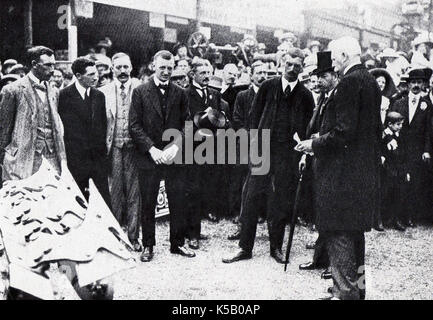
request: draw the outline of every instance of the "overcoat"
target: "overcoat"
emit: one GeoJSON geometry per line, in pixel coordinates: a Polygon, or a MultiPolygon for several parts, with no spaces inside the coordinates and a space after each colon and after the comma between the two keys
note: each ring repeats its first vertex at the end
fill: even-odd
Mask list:
{"type": "Polygon", "coordinates": [[[316,225],[319,232],[336,231],[367,231],[371,229],[374,216],[380,208],[380,153],[381,131],[380,111],[381,97],[380,90],[373,76],[361,65],[355,65],[344,75],[335,90],[333,100],[328,103],[324,112],[318,138],[314,139],[312,144],[315,158],[314,189],[314,201],[316,216],[316,225]]]}

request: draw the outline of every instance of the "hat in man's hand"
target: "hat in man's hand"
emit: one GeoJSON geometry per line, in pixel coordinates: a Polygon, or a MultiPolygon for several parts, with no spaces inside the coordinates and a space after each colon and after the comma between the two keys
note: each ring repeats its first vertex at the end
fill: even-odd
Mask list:
{"type": "Polygon", "coordinates": [[[213,132],[219,129],[224,129],[227,123],[227,119],[226,115],[222,112],[216,109],[210,109],[206,111],[197,112],[194,116],[193,122],[198,129],[208,129],[213,132]]]}

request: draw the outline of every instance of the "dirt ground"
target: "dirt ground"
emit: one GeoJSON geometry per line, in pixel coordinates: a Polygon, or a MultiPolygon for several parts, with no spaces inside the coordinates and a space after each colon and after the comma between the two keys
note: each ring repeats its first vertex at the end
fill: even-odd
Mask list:
{"type": "MultiPolygon", "coordinates": [[[[202,242],[195,258],[186,258],[169,253],[168,222],[157,223],[157,243],[154,260],[149,263],[141,263],[137,254],[137,268],[115,275],[115,299],[198,299],[220,299],[224,300],[239,299],[263,299],[267,300],[316,299],[323,296],[333,281],[320,279],[320,271],[300,271],[297,266],[301,263],[310,261],[313,251],[305,249],[306,242],[316,239],[317,234],[304,227],[298,227],[294,237],[291,260],[287,272],[269,256],[269,244],[266,224],[259,225],[252,259],[227,265],[221,262],[222,258],[237,248],[237,241],[226,240],[227,235],[236,228],[230,220],[213,223],[203,221],[203,232],[210,236],[210,240],[202,242]]],[[[403,233],[393,230],[388,230],[383,233],[373,231],[366,234],[366,267],[367,299],[433,299],[433,227],[421,226],[403,233]]]]}
{"type": "MultiPolygon", "coordinates": [[[[305,227],[297,227],[294,237],[291,259],[287,272],[284,272],[284,266],[275,262],[269,255],[269,244],[266,224],[259,225],[252,259],[231,264],[222,264],[221,259],[235,250],[238,242],[226,240],[228,234],[235,230],[235,226],[232,222],[224,220],[218,223],[203,222],[203,232],[210,236],[209,240],[201,242],[201,248],[197,250],[195,258],[186,258],[169,253],[169,230],[167,221],[157,223],[157,242],[154,260],[149,263],[141,263],[137,252],[137,267],[120,273],[113,277],[115,285],[115,299],[123,300],[127,299],[164,300],[170,299],[191,300],[206,300],[210,299],[225,300],[259,300],[295,300],[316,299],[324,296],[327,288],[332,285],[332,280],[324,280],[320,278],[321,270],[311,271],[302,271],[298,269],[299,264],[310,261],[314,250],[305,250],[306,243],[315,239],[318,234],[305,227]]],[[[395,299],[433,299],[433,226],[420,226],[403,232],[388,230],[383,233],[373,231],[366,234],[366,268],[367,300],[395,299]]],[[[75,299],[76,295],[71,292],[61,296],[67,299],[75,299]]]]}

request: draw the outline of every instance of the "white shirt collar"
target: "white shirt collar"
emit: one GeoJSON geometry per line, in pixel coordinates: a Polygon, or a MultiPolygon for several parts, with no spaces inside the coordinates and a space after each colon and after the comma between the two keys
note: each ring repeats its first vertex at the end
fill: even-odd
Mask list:
{"type": "Polygon", "coordinates": [[[163,82],[162,82],[155,76],[153,77],[155,85],[158,87],[160,85],[168,85],[169,83],[169,81],[163,82]]]}
{"type": "MultiPolygon", "coordinates": [[[[132,83],[132,81],[130,77],[127,82],[123,84],[124,86],[126,91],[128,91],[132,83]]],[[[122,84],[117,78],[114,80],[117,87],[120,88],[122,84]]]]}
{"type": "Polygon", "coordinates": [[[77,89],[83,100],[85,99],[86,92],[89,97],[90,89],[91,88],[87,88],[87,89],[82,86],[79,82],[80,81],[75,81],[75,85],[77,89]]]}
{"type": "Polygon", "coordinates": [[[31,70],[28,74],[29,77],[34,83],[39,84],[44,84],[45,81],[42,81],[37,78],[33,73],[31,70]]]}
{"type": "Polygon", "coordinates": [[[252,82],[252,87],[255,93],[257,94],[257,93],[259,89],[259,87],[253,83],[252,82]]]}
{"type": "Polygon", "coordinates": [[[224,93],[229,87],[229,85],[225,83],[223,83],[222,86],[221,91],[219,92],[224,93]]]}
{"type": "Polygon", "coordinates": [[[204,89],[206,89],[200,85],[194,80],[192,82],[193,86],[201,90],[204,89]]]}
{"type": "Polygon", "coordinates": [[[349,64],[345,69],[343,75],[344,75],[354,66],[360,64],[360,62],[354,62],[356,63],[349,64]]]}
{"type": "Polygon", "coordinates": [[[287,87],[288,86],[290,86],[291,92],[292,92],[299,81],[298,82],[298,78],[297,80],[293,82],[289,82],[284,76],[281,77],[282,81],[282,85],[283,93],[287,87]]]}
{"type": "Polygon", "coordinates": [[[415,98],[416,100],[416,104],[418,103],[421,96],[420,95],[420,94],[417,95],[413,94],[410,90],[409,92],[409,96],[408,94],[409,99],[409,103],[411,104],[413,99],[415,98]]]}

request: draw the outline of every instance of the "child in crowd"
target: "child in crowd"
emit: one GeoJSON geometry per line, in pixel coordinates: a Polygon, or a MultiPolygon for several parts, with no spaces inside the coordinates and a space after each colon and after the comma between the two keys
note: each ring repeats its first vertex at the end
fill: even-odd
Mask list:
{"type": "Polygon", "coordinates": [[[386,209],[385,215],[389,224],[399,230],[404,231],[405,227],[402,222],[404,217],[407,213],[405,211],[405,194],[404,190],[410,180],[410,176],[405,167],[405,156],[404,151],[401,145],[401,137],[400,132],[403,126],[404,118],[399,112],[389,112],[386,117],[385,121],[386,127],[383,132],[382,139],[382,163],[385,171],[384,180],[384,206],[386,209]]]}

